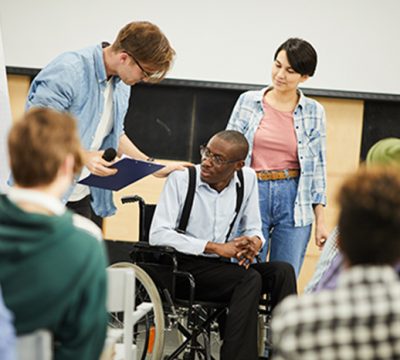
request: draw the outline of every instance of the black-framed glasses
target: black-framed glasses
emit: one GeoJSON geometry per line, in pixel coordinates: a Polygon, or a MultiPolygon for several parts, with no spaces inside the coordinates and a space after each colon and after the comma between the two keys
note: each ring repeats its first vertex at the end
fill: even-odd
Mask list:
{"type": "Polygon", "coordinates": [[[212,161],[214,165],[220,166],[232,163],[243,160],[244,159],[226,160],[221,156],[213,153],[204,145],[200,145],[200,154],[202,159],[206,158],[212,161]]]}
{"type": "Polygon", "coordinates": [[[125,51],[135,62],[143,74],[145,78],[150,78],[154,76],[156,74],[154,73],[150,73],[146,71],[140,63],[132,54],[125,51]]]}

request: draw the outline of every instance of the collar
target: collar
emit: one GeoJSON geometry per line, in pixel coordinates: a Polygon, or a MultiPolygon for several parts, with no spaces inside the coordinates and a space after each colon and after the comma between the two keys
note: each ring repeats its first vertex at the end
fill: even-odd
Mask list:
{"type": "MultiPolygon", "coordinates": [[[[256,96],[256,102],[258,102],[262,107],[262,100],[266,92],[271,90],[274,88],[270,85],[261,89],[256,96]]],[[[306,98],[302,91],[299,89],[297,89],[297,93],[299,94],[299,100],[297,106],[296,104],[296,109],[299,105],[299,107],[304,108],[306,104],[306,98]]]]}
{"type": "Polygon", "coordinates": [[[8,197],[12,202],[16,203],[22,201],[29,202],[40,206],[47,209],[55,215],[60,216],[64,214],[66,210],[64,205],[61,200],[57,198],[38,191],[33,190],[23,189],[12,187],[8,192],[8,197]]]}
{"type": "MultiPolygon", "coordinates": [[[[94,64],[96,76],[97,78],[99,83],[103,83],[107,82],[107,78],[106,69],[104,61],[103,50],[104,47],[109,46],[109,43],[105,42],[99,44],[95,47],[94,54],[94,64]]],[[[116,83],[120,81],[120,79],[117,75],[112,77],[114,83],[116,83]]]]}
{"type": "Polygon", "coordinates": [[[339,278],[338,283],[341,286],[347,286],[356,285],[362,283],[386,283],[397,282],[398,278],[396,273],[393,267],[389,265],[359,265],[348,268],[344,271],[339,278]]]}
{"type": "MultiPolygon", "coordinates": [[[[196,186],[204,186],[209,188],[212,189],[209,184],[201,180],[200,174],[201,170],[200,165],[199,163],[197,166],[196,164],[196,184],[199,184],[196,186]]],[[[236,184],[240,184],[240,182],[236,172],[235,171],[234,175],[228,184],[222,191],[223,191],[231,186],[235,185],[236,184]]]]}

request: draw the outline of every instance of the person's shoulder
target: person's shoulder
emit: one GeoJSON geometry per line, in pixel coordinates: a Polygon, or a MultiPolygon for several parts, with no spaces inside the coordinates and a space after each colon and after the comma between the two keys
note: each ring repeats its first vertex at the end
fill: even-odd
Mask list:
{"type": "Polygon", "coordinates": [[[303,105],[304,105],[306,110],[310,111],[314,111],[318,113],[320,113],[324,112],[324,108],[323,105],[316,100],[307,96],[303,95],[303,105]]]}
{"type": "Polygon", "coordinates": [[[260,100],[261,96],[262,98],[262,93],[266,90],[264,89],[260,89],[262,90],[250,90],[245,92],[240,95],[239,99],[243,101],[243,102],[245,101],[252,102],[260,100]]]}
{"type": "Polygon", "coordinates": [[[59,71],[66,71],[70,70],[75,75],[79,74],[86,69],[88,65],[92,66],[93,60],[93,55],[96,49],[96,46],[91,46],[79,50],[71,51],[64,52],[60,54],[47,65],[43,69],[44,71],[48,71],[56,67],[59,71]]]}
{"type": "Polygon", "coordinates": [[[249,181],[253,182],[256,181],[256,174],[255,170],[247,166],[244,166],[242,169],[244,179],[246,180],[244,181],[249,181]]]}
{"type": "Polygon", "coordinates": [[[243,166],[242,170],[244,175],[251,177],[255,177],[256,175],[256,173],[254,169],[248,166],[243,166]]]}
{"type": "Polygon", "coordinates": [[[72,220],[74,228],[79,232],[86,236],[88,236],[97,240],[97,241],[101,241],[102,239],[102,234],[100,228],[94,223],[90,220],[78,214],[73,214],[72,216],[72,220]]]}
{"type": "MultiPolygon", "coordinates": [[[[168,175],[168,180],[180,183],[185,182],[183,183],[187,183],[189,176],[189,168],[186,168],[182,170],[176,170],[172,172],[168,175]]],[[[197,174],[200,170],[198,166],[194,166],[196,173],[197,174]]]]}

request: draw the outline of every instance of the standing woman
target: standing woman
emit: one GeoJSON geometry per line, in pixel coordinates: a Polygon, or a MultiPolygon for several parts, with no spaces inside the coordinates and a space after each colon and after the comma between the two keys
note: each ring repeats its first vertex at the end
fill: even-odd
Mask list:
{"type": "Polygon", "coordinates": [[[324,221],[323,207],[326,203],[326,193],[325,114],[322,105],[316,101],[306,97],[297,87],[314,74],[317,62],[317,54],[312,45],[302,39],[290,38],[276,49],[272,71],[272,85],[259,91],[248,91],[240,96],[235,106],[226,129],[238,130],[243,133],[249,142],[249,153],[245,163],[257,172],[259,190],[259,198],[264,238],[269,239],[260,254],[265,262],[268,251],[270,261],[277,260],[292,263],[298,277],[302,265],[311,231],[311,227],[315,216],[315,239],[317,246],[321,247],[328,236],[324,221]]]}

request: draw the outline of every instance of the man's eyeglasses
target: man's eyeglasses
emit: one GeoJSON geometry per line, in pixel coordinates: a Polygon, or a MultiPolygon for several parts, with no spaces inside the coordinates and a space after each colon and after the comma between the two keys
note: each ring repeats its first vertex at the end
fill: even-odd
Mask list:
{"type": "Polygon", "coordinates": [[[200,149],[200,154],[203,160],[204,159],[206,158],[212,161],[214,165],[220,166],[239,161],[243,160],[244,159],[226,160],[221,156],[213,153],[205,146],[201,144],[200,149]]]}
{"type": "Polygon", "coordinates": [[[150,73],[146,71],[140,63],[132,54],[125,51],[135,62],[143,74],[145,78],[150,78],[155,76],[157,74],[155,73],[150,73]]]}

